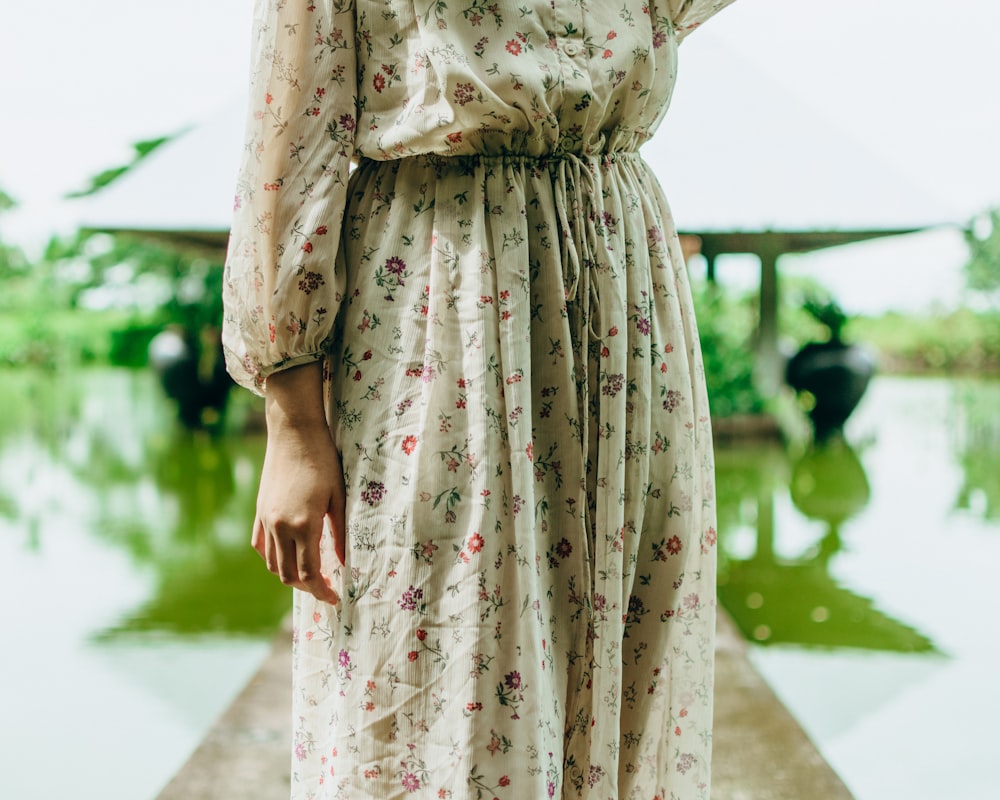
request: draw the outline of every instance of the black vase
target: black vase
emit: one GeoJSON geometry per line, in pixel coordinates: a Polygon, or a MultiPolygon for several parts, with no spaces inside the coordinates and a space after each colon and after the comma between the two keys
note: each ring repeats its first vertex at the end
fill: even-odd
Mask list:
{"type": "Polygon", "coordinates": [[[841,431],[845,422],[861,400],[874,373],[874,360],[865,348],[836,341],[822,343],[814,342],[806,345],[789,360],[786,369],[786,382],[798,392],[809,392],[816,400],[809,413],[817,440],[822,441],[841,431]]]}

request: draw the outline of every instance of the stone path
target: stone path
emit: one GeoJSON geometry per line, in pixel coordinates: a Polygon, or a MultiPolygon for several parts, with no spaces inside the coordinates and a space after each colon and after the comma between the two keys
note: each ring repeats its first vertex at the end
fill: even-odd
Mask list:
{"type": "MultiPolygon", "coordinates": [[[[746,645],[726,614],[720,614],[717,647],[716,708],[713,767],[713,800],[854,800],[849,792],[746,657],[746,645]]],[[[276,638],[271,651],[258,672],[213,727],[185,765],[160,794],[157,800],[287,800],[290,775],[290,672],[291,668],[290,633],[286,627],[276,638]]]]}

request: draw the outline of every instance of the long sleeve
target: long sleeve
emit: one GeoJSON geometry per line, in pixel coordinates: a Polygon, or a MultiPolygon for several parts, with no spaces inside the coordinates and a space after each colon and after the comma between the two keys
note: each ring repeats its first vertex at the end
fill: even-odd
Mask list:
{"type": "Polygon", "coordinates": [[[275,371],[322,358],[342,298],[344,279],[338,249],[357,119],[357,93],[354,0],[256,0],[252,70],[244,156],[238,181],[233,222],[223,284],[223,342],[228,370],[237,383],[262,394],[267,376],[275,371]]]}
{"type": "Polygon", "coordinates": [[[668,0],[670,15],[675,28],[677,40],[680,41],[711,17],[736,0],[668,0]]]}

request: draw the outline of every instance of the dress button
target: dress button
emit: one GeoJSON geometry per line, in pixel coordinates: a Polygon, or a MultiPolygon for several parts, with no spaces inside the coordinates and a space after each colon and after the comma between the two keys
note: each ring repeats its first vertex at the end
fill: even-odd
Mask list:
{"type": "Polygon", "coordinates": [[[580,50],[579,45],[575,42],[570,41],[566,43],[563,48],[564,53],[570,58],[574,57],[579,54],[580,50]]]}

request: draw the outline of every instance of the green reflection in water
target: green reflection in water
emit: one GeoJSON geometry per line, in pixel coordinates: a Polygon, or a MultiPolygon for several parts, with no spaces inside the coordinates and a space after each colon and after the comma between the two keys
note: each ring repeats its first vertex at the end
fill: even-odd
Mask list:
{"type": "Polygon", "coordinates": [[[32,481],[60,481],[91,500],[76,516],[82,529],[99,544],[108,544],[128,554],[137,571],[149,577],[150,594],[135,607],[123,610],[118,621],[95,634],[100,641],[138,632],[152,632],[186,636],[207,633],[260,635],[272,632],[290,604],[290,592],[268,573],[248,544],[263,446],[261,436],[222,435],[217,437],[182,430],[150,373],[118,370],[87,370],[68,375],[50,375],[28,370],[3,371],[4,414],[0,415],[0,457],[23,459],[35,473],[22,490],[0,495],[1,512],[25,532],[24,547],[38,553],[60,546],[59,541],[41,541],[36,532],[45,510],[32,497],[32,481]]]}
{"type": "Polygon", "coordinates": [[[778,445],[720,449],[717,455],[717,473],[720,543],[719,598],[746,636],[762,644],[792,643],[811,646],[858,648],[887,651],[924,652],[936,650],[933,642],[919,631],[876,608],[873,601],[838,583],[830,573],[831,560],[842,549],[841,526],[865,508],[870,498],[869,484],[862,465],[854,450],[838,437],[813,447],[793,462],[778,445]],[[787,493],[800,514],[803,528],[811,527],[810,522],[821,522],[820,534],[793,556],[777,551],[775,531],[776,498],[787,493]]]}
{"type": "Polygon", "coordinates": [[[995,382],[989,383],[971,383],[959,386],[956,390],[956,409],[960,423],[956,428],[956,448],[963,471],[963,482],[956,500],[956,508],[970,511],[989,521],[1000,521],[1000,383],[995,382]]]}

